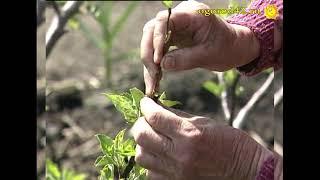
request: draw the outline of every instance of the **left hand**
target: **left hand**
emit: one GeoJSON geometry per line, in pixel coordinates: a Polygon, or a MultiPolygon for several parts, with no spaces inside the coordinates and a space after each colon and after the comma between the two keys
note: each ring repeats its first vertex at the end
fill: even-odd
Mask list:
{"type": "Polygon", "coordinates": [[[245,133],[239,130],[226,125],[220,125],[214,124],[204,117],[196,116],[170,109],[169,110],[162,107],[149,98],[146,97],[141,100],[141,110],[144,115],[144,117],[138,119],[132,129],[133,136],[137,144],[135,160],[138,164],[147,169],[149,179],[159,179],[163,180],[170,179],[176,180],[213,179],[234,179],[241,180],[254,179],[258,166],[259,160],[263,158],[266,150],[245,133]]]}

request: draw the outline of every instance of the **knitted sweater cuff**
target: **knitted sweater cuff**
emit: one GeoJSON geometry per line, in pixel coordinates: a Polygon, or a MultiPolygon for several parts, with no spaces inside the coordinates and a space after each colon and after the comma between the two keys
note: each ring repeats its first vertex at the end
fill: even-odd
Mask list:
{"type": "Polygon", "coordinates": [[[277,27],[280,20],[282,24],[282,16],[283,0],[254,0],[246,10],[246,12],[250,12],[250,9],[259,9],[261,13],[250,13],[236,14],[227,19],[227,22],[244,26],[249,28],[255,35],[259,42],[260,46],[260,53],[259,57],[247,64],[236,68],[240,73],[247,76],[251,76],[256,74],[268,68],[273,67],[276,69],[282,67],[282,59],[279,51],[277,52],[272,52],[274,48],[274,33],[275,23],[277,27]],[[277,7],[279,14],[276,19],[277,20],[267,18],[264,13],[265,8],[270,4],[274,4],[277,7]]]}

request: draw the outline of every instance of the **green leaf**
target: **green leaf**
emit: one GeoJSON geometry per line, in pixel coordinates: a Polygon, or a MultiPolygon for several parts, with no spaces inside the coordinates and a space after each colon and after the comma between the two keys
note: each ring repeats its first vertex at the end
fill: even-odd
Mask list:
{"type": "Polygon", "coordinates": [[[94,136],[98,137],[97,138],[100,144],[100,147],[104,154],[110,154],[110,153],[112,150],[113,140],[109,137],[105,135],[101,134],[98,134],[94,136]]]}
{"type": "Polygon", "coordinates": [[[72,18],[68,20],[68,25],[71,29],[78,30],[80,25],[79,26],[79,22],[76,20],[78,19],[72,18]]]}
{"type": "Polygon", "coordinates": [[[123,147],[119,153],[124,156],[135,156],[135,141],[132,139],[127,139],[125,142],[124,140],[123,147]]]}
{"type": "Polygon", "coordinates": [[[63,177],[60,179],[65,180],[85,180],[87,177],[87,175],[83,173],[77,173],[73,171],[66,169],[64,169],[63,173],[63,177]]]}
{"type": "Polygon", "coordinates": [[[164,0],[166,1],[162,1],[163,5],[168,8],[172,8],[173,4],[172,0],[164,0]]]}
{"type": "Polygon", "coordinates": [[[127,129],[124,129],[120,131],[116,136],[113,142],[114,142],[115,151],[116,150],[120,150],[118,149],[122,148],[122,142],[124,137],[125,131],[127,129]]]}
{"type": "Polygon", "coordinates": [[[171,107],[177,105],[182,105],[182,103],[178,101],[166,100],[166,95],[164,91],[160,96],[158,100],[165,106],[167,107],[171,107]]]}
{"type": "Polygon", "coordinates": [[[134,105],[131,94],[125,93],[120,94],[108,93],[104,95],[106,95],[108,99],[110,99],[118,111],[121,112],[127,122],[132,123],[134,123],[138,118],[137,110],[134,105]]]}
{"type": "Polygon", "coordinates": [[[51,160],[47,159],[46,162],[46,178],[60,179],[61,175],[61,174],[57,165],[52,162],[51,160]],[[47,177],[48,176],[50,177],[47,177]]]}
{"type": "Polygon", "coordinates": [[[73,177],[73,178],[69,180],[84,180],[88,177],[87,176],[86,174],[78,174],[74,176],[73,177]]]}
{"type": "Polygon", "coordinates": [[[177,105],[182,105],[182,103],[178,101],[164,100],[159,101],[165,106],[170,107],[177,105]]]}
{"type": "Polygon", "coordinates": [[[269,68],[263,71],[265,73],[269,74],[273,72],[273,67],[272,67],[270,68],[269,68]]]}
{"type": "Polygon", "coordinates": [[[166,99],[166,95],[164,91],[160,96],[159,99],[159,100],[163,100],[166,99]]]}
{"type": "Polygon", "coordinates": [[[99,17],[100,18],[97,18],[98,21],[102,30],[103,36],[103,38],[106,44],[108,44],[109,45],[105,45],[110,47],[112,45],[107,43],[110,43],[108,42],[110,38],[110,26],[112,12],[113,2],[111,1],[103,1],[105,2],[100,2],[100,4],[98,7],[101,13],[99,17]]]}
{"type": "Polygon", "coordinates": [[[144,93],[135,87],[135,88],[130,89],[130,92],[132,96],[133,101],[138,110],[140,109],[140,100],[144,97],[144,93]]]}
{"type": "Polygon", "coordinates": [[[129,173],[129,177],[128,180],[143,180],[147,179],[146,174],[147,170],[142,167],[138,165],[135,165],[130,174],[129,173]]]}
{"type": "Polygon", "coordinates": [[[228,86],[232,85],[235,80],[236,76],[237,76],[237,72],[234,70],[231,70],[227,71],[223,73],[225,81],[226,81],[227,85],[230,85],[228,86]]]}
{"type": "Polygon", "coordinates": [[[222,92],[224,88],[224,87],[220,85],[215,82],[211,81],[206,81],[205,83],[204,81],[203,87],[207,90],[213,94],[218,97],[220,97],[222,92]]]}
{"type": "Polygon", "coordinates": [[[103,180],[113,180],[114,178],[114,166],[110,164],[106,165],[100,172],[101,176],[103,180]]]}
{"type": "Polygon", "coordinates": [[[96,167],[101,167],[101,166],[103,167],[108,164],[113,164],[114,162],[112,158],[111,159],[110,154],[107,154],[103,156],[99,156],[96,160],[94,164],[96,167]]]}

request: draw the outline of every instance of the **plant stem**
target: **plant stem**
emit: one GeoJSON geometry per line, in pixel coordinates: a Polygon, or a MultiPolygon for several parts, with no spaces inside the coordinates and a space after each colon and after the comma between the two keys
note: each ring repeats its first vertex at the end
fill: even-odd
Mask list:
{"type": "Polygon", "coordinates": [[[229,125],[232,126],[233,121],[235,113],[236,97],[236,88],[238,84],[240,77],[240,76],[241,75],[237,74],[235,79],[231,87],[231,95],[230,112],[229,125]]]}
{"type": "Polygon", "coordinates": [[[108,87],[112,88],[111,77],[111,68],[112,70],[111,65],[112,65],[111,61],[111,57],[110,53],[111,51],[111,47],[109,44],[104,51],[105,63],[105,73],[106,83],[107,87],[108,87]]]}
{"type": "Polygon", "coordinates": [[[114,165],[114,180],[119,180],[120,178],[119,177],[120,175],[118,166],[114,165]]]}
{"type": "Polygon", "coordinates": [[[169,28],[169,21],[171,14],[171,8],[168,8],[168,12],[167,25],[167,29],[166,33],[168,36],[169,28]]]}
{"type": "Polygon", "coordinates": [[[124,171],[121,176],[121,178],[127,179],[129,176],[130,171],[131,171],[135,164],[134,158],[136,157],[132,156],[131,156],[127,166],[126,167],[124,171]]]}

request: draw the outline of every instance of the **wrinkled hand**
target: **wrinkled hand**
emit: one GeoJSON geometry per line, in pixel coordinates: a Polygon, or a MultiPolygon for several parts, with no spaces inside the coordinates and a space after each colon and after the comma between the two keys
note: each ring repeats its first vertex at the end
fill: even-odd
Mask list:
{"type": "Polygon", "coordinates": [[[143,35],[141,41],[141,56],[144,66],[144,75],[146,87],[146,94],[150,94],[153,89],[157,89],[159,77],[161,79],[160,66],[165,70],[184,70],[196,68],[205,68],[210,70],[223,71],[246,64],[259,55],[259,44],[257,40],[249,29],[245,27],[237,25],[229,24],[215,15],[207,16],[198,13],[197,10],[202,9],[209,9],[208,5],[194,1],[184,1],[174,8],[170,17],[169,24],[171,32],[171,37],[168,43],[171,46],[176,46],[178,49],[169,52],[164,56],[169,46],[164,47],[165,36],[167,28],[167,19],[168,13],[166,10],[158,13],[155,18],[146,23],[143,29],[143,35]]]}
{"type": "Polygon", "coordinates": [[[243,132],[226,125],[219,125],[209,122],[208,118],[192,115],[172,109],[166,109],[157,104],[149,98],[144,97],[141,101],[141,109],[144,116],[135,123],[132,129],[133,136],[137,144],[135,161],[148,170],[148,177],[151,179],[167,180],[166,179],[178,180],[213,179],[235,179],[239,180],[246,179],[254,179],[259,160],[264,158],[263,148],[243,132]]]}

